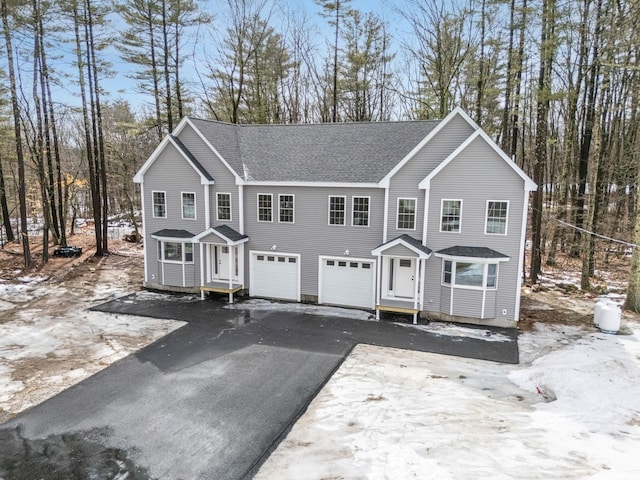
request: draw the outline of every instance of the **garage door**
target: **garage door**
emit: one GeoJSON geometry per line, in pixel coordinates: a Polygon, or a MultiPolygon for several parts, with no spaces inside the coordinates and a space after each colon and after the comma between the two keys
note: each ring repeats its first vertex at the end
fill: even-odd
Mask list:
{"type": "Polygon", "coordinates": [[[299,256],[290,254],[262,253],[251,252],[251,259],[250,296],[273,298],[289,300],[299,301],[299,256]]]}
{"type": "Polygon", "coordinates": [[[320,258],[320,282],[319,303],[349,306],[372,309],[374,305],[375,261],[339,258],[320,258]]]}

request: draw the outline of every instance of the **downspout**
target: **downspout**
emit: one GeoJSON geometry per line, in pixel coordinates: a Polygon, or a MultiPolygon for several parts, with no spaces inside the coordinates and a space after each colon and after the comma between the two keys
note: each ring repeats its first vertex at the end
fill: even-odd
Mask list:
{"type": "Polygon", "coordinates": [[[381,299],[381,292],[382,284],[381,280],[382,272],[382,256],[379,254],[377,257],[377,276],[376,299],[376,320],[380,320],[380,311],[377,307],[380,305],[381,299]]]}
{"type": "Polygon", "coordinates": [[[427,238],[427,229],[428,217],[429,203],[430,191],[427,187],[425,190],[424,212],[423,219],[422,245],[426,246],[427,238]]]}
{"type": "Polygon", "coordinates": [[[239,215],[239,233],[244,234],[244,189],[241,183],[238,187],[238,193],[239,215]]]}
{"type": "Polygon", "coordinates": [[[147,265],[148,257],[147,249],[146,230],[146,223],[145,219],[146,217],[144,195],[144,183],[142,182],[140,183],[141,197],[142,221],[144,245],[143,253],[144,271],[144,282],[147,283],[148,281],[148,263],[147,265]]]}
{"type": "MultiPolygon", "coordinates": [[[[205,286],[205,265],[204,244],[201,242],[199,242],[200,258],[200,274],[201,286],[205,286]]],[[[205,298],[205,291],[201,289],[201,299],[204,300],[205,298]]]]}
{"type": "MultiPolygon", "coordinates": [[[[419,275],[421,259],[418,257],[416,264],[414,276],[415,280],[414,293],[414,309],[418,310],[418,302],[419,280],[419,275]]],[[[417,313],[413,313],[413,325],[417,324],[417,313]]]]}

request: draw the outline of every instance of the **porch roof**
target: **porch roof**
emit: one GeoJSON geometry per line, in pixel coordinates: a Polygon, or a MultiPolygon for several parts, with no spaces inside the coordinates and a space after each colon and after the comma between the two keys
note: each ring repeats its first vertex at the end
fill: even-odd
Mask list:
{"type": "Polygon", "coordinates": [[[151,234],[151,237],[155,239],[178,239],[182,240],[187,239],[192,239],[194,236],[194,234],[186,230],[174,229],[162,229],[151,234]]]}
{"type": "Polygon", "coordinates": [[[453,246],[437,251],[434,255],[441,257],[471,258],[482,259],[494,259],[500,261],[508,261],[510,257],[487,247],[461,246],[453,246]]]}
{"type": "Polygon", "coordinates": [[[382,255],[384,251],[397,245],[402,245],[416,253],[421,258],[429,258],[433,251],[427,247],[419,240],[414,238],[407,234],[403,234],[377,247],[372,251],[372,255],[382,255]]]}
{"type": "Polygon", "coordinates": [[[226,243],[230,245],[236,245],[250,240],[248,236],[240,233],[227,225],[219,225],[219,226],[208,228],[192,238],[196,242],[200,242],[208,236],[211,235],[218,237],[226,243]]]}

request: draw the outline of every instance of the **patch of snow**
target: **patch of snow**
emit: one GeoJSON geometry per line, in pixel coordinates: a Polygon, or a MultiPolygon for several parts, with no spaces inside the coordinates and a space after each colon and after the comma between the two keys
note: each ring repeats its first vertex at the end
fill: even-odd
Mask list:
{"type": "Polygon", "coordinates": [[[360,320],[370,320],[375,317],[369,312],[360,310],[336,307],[296,303],[282,303],[259,299],[250,299],[237,303],[225,305],[224,308],[242,310],[274,311],[285,312],[290,312],[302,314],[326,316],[330,316],[360,320]]]}
{"type": "Polygon", "coordinates": [[[494,332],[490,330],[484,329],[471,328],[443,322],[430,322],[429,324],[423,325],[417,325],[402,323],[396,323],[399,325],[439,335],[455,337],[473,338],[493,342],[512,342],[511,338],[503,334],[494,332]]]}
{"type": "Polygon", "coordinates": [[[520,336],[519,343],[524,359],[519,366],[363,345],[358,345],[313,401],[285,439],[258,472],[256,479],[340,478],[345,479],[469,478],[480,479],[573,479],[628,480],[640,478],[640,464],[637,453],[640,449],[640,324],[631,324],[632,335],[609,336],[574,327],[561,326],[540,328],[520,336]]]}

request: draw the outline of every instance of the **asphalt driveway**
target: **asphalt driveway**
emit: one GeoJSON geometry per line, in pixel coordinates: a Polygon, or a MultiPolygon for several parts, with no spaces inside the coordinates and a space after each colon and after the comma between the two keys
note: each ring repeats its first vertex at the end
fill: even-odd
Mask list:
{"type": "Polygon", "coordinates": [[[509,329],[491,329],[510,338],[509,342],[489,342],[479,339],[443,336],[390,323],[294,313],[229,310],[216,302],[184,299],[156,300],[129,296],[98,306],[95,310],[181,320],[189,323],[158,341],[0,426],[0,479],[150,479],[248,479],[356,344],[363,343],[462,356],[516,364],[518,357],[516,331],[509,329]]]}

